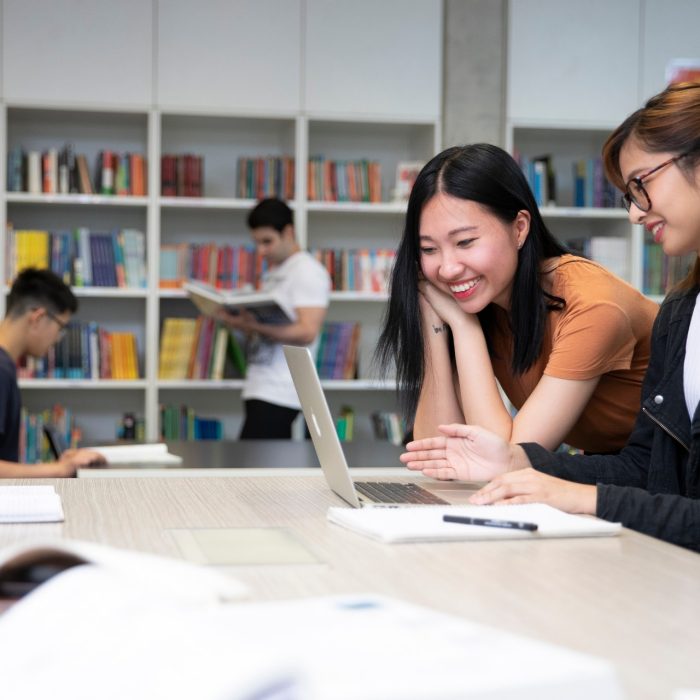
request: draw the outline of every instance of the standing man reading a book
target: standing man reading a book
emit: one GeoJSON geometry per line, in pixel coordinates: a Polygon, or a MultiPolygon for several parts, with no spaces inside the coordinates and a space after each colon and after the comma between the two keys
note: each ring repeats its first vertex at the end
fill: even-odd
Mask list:
{"type": "Polygon", "coordinates": [[[244,331],[248,338],[247,372],[243,390],[243,398],[245,405],[245,420],[239,439],[289,439],[292,435],[292,423],[299,412],[300,405],[282,349],[283,344],[307,346],[315,353],[321,328],[327,311],[331,282],[327,270],[307,252],[301,250],[295,238],[292,211],[285,202],[275,198],[261,200],[251,211],[247,221],[258,254],[268,263],[268,270],[263,279],[263,289],[282,297],[295,312],[296,319],[290,323],[278,325],[260,323],[246,312],[234,316],[223,312],[219,317],[228,327],[244,331]]]}
{"type": "Polygon", "coordinates": [[[56,462],[37,464],[19,464],[19,451],[21,399],[17,379],[17,363],[23,355],[42,357],[64,335],[66,326],[77,309],[77,301],[70,289],[60,278],[50,271],[30,268],[21,272],[16,278],[7,297],[6,314],[0,325],[0,478],[51,477],[65,477],[74,476],[78,467],[104,462],[104,458],[97,452],[90,450],[66,450],[56,462]]]}

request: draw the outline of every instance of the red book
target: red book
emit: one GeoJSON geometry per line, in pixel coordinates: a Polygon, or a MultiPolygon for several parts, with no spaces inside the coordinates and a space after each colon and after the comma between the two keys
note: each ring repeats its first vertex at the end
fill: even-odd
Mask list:
{"type": "Polygon", "coordinates": [[[176,169],[175,156],[169,155],[164,155],[161,159],[161,192],[162,196],[177,196],[176,183],[176,169]]]}

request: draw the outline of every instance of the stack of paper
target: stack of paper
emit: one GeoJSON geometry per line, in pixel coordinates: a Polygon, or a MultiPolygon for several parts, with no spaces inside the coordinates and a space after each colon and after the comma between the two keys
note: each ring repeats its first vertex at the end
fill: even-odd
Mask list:
{"type": "Polygon", "coordinates": [[[540,538],[608,536],[619,534],[622,525],[584,516],[571,515],[544,504],[527,504],[523,505],[479,506],[425,506],[405,507],[377,506],[358,509],[337,507],[328,508],[327,520],[364,535],[388,543],[398,543],[432,541],[448,541],[494,539],[536,539],[540,538]],[[533,524],[537,525],[537,531],[530,531],[514,528],[451,523],[443,521],[443,515],[448,515],[533,524]]]}
{"type": "Polygon", "coordinates": [[[47,522],[60,522],[65,520],[60,497],[56,492],[53,486],[36,485],[24,486],[13,486],[0,486],[0,523],[47,522]]]}

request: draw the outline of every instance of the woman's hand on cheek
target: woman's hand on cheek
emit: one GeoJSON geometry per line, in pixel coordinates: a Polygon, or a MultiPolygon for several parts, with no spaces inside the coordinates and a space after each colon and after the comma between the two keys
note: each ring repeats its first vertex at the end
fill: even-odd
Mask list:
{"type": "Polygon", "coordinates": [[[431,283],[427,281],[420,281],[419,286],[420,297],[425,299],[438,317],[453,328],[456,324],[464,322],[467,315],[460,307],[453,297],[440,290],[431,283]]]}
{"type": "Polygon", "coordinates": [[[471,497],[470,502],[478,505],[499,504],[544,503],[567,512],[595,514],[596,510],[597,491],[595,486],[580,484],[563,480],[543,473],[530,467],[498,476],[471,497]]]}

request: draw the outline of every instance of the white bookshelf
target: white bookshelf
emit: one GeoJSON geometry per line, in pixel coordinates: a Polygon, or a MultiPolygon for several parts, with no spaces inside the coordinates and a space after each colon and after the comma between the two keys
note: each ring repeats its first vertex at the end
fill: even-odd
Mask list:
{"type": "MultiPolygon", "coordinates": [[[[245,220],[255,201],[238,197],[236,169],[239,156],[294,156],[296,191],[289,203],[295,213],[297,236],[302,247],[396,247],[401,233],[406,203],[391,202],[396,166],[399,161],[428,160],[440,147],[443,0],[362,0],[348,7],[316,0],[200,0],[196,8],[186,0],[131,2],[117,11],[112,0],[92,0],[88,9],[73,0],[57,0],[49,10],[43,0],[1,0],[3,81],[0,88],[0,216],[18,229],[63,230],[85,225],[92,231],[133,228],[146,232],[148,284],[145,290],[76,288],[80,306],[78,320],[96,320],[110,330],[131,330],[138,337],[140,377],[137,381],[22,380],[23,400],[32,411],[60,402],[72,408],[87,441],[113,440],[116,421],[126,410],[146,417],[146,438],[157,438],[160,403],[187,403],[203,416],[223,419],[225,437],[236,438],[242,418],[241,381],[162,381],[158,379],[159,337],[165,316],[196,316],[195,308],[180,291],[160,289],[158,264],[160,245],[188,242],[240,245],[251,241],[245,220]],[[72,142],[93,168],[100,149],[141,152],[148,158],[147,195],[143,197],[88,195],[34,195],[6,190],[7,152],[16,144],[36,151],[72,142]],[[321,153],[327,158],[380,160],[382,171],[382,203],[307,202],[307,158],[321,153]],[[188,152],[204,156],[204,192],[201,198],[160,196],[160,155],[188,152]],[[51,47],[51,60],[26,62],[26,37],[51,47]],[[407,55],[406,46],[422,48],[407,55]]],[[[345,403],[356,406],[358,438],[371,435],[369,413],[376,409],[395,410],[394,385],[376,381],[370,361],[386,303],[386,294],[333,292],[328,320],[360,320],[362,327],[359,380],[325,382],[333,411],[345,403]]],[[[3,228],[0,263],[5,284],[5,237],[3,228]]]]}
{"type": "MultiPolygon", "coordinates": [[[[84,226],[94,230],[134,227],[147,233],[148,288],[144,289],[74,287],[80,306],[77,320],[97,320],[109,330],[128,330],[136,334],[139,351],[140,380],[134,381],[97,380],[22,380],[21,385],[28,407],[44,408],[60,401],[76,408],[76,419],[89,441],[113,439],[116,422],[125,411],[145,416],[147,439],[157,439],[160,404],[186,403],[201,415],[222,419],[225,437],[235,438],[242,422],[241,380],[158,380],[159,341],[163,320],[170,316],[196,317],[197,311],[180,289],[159,289],[158,256],[160,245],[188,242],[242,245],[251,241],[245,219],[255,200],[237,198],[237,160],[243,156],[289,155],[295,158],[297,188],[292,201],[298,239],[303,248],[395,248],[401,236],[406,204],[390,200],[399,161],[427,160],[440,148],[440,122],[381,119],[352,122],[343,118],[273,115],[178,113],[168,110],[82,110],[7,104],[2,107],[6,145],[1,155],[5,163],[8,149],[18,145],[41,150],[71,142],[77,153],[85,153],[92,166],[100,149],[143,152],[149,163],[148,194],[143,197],[91,195],[38,195],[2,191],[0,206],[15,229],[63,230],[84,226]],[[341,203],[306,201],[306,164],[310,155],[320,153],[331,159],[376,159],[382,164],[382,203],[341,203]],[[160,197],[160,156],[186,152],[204,155],[204,196],[200,198],[160,197]]],[[[394,383],[379,380],[371,362],[387,300],[386,293],[333,291],[327,320],[360,322],[362,326],[358,380],[324,380],[333,411],[345,404],[358,406],[358,436],[370,437],[371,426],[360,411],[395,410],[394,383]]],[[[0,255],[4,269],[4,241],[0,255]]]]}
{"type": "Polygon", "coordinates": [[[507,122],[506,147],[511,152],[525,158],[534,158],[544,155],[550,155],[556,181],[556,200],[539,208],[543,218],[552,233],[565,244],[571,244],[583,239],[600,238],[624,238],[626,242],[626,259],[617,261],[600,258],[600,262],[612,268],[635,287],[643,289],[643,254],[644,232],[641,226],[631,224],[626,211],[621,206],[611,207],[574,207],[574,180],[573,171],[575,162],[600,156],[603,143],[616,125],[612,123],[593,126],[586,124],[557,123],[549,120],[541,122],[530,120],[523,121],[512,119],[507,122]]]}

